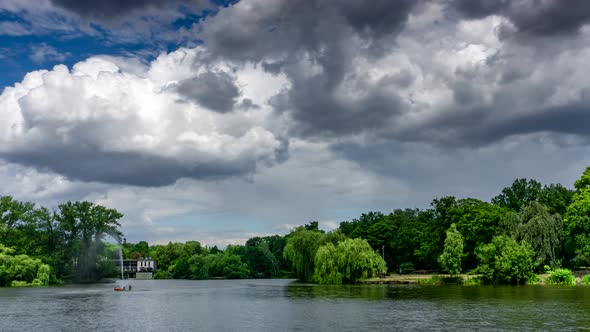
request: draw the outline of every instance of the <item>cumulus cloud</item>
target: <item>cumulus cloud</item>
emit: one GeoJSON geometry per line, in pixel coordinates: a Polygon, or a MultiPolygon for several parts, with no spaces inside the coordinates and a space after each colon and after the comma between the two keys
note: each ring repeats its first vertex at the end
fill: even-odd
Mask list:
{"type": "MultiPolygon", "coordinates": [[[[589,121],[587,92],[590,83],[577,68],[584,66],[590,50],[584,41],[588,38],[590,31],[580,31],[567,41],[554,41],[551,46],[532,42],[523,44],[520,38],[506,38],[506,33],[511,27],[521,33],[552,34],[532,21],[546,22],[545,13],[554,12],[563,13],[564,19],[575,11],[574,7],[555,1],[545,1],[535,8],[532,1],[388,1],[369,6],[359,1],[315,1],[313,6],[300,6],[289,1],[252,0],[241,2],[205,20],[201,30],[205,45],[212,54],[238,63],[249,62],[260,63],[267,72],[284,74],[291,84],[270,100],[276,112],[287,114],[294,121],[289,133],[301,137],[343,137],[367,133],[403,142],[424,142],[430,144],[452,146],[480,146],[496,142],[510,136],[542,132],[587,135],[580,124],[589,121]],[[468,19],[453,19],[448,8],[453,8],[468,19]],[[524,24],[524,16],[531,22],[524,24]]],[[[565,23],[556,25],[562,33],[572,32],[565,23]]],[[[575,29],[584,23],[583,5],[575,29]]]]}
{"type": "MultiPolygon", "coordinates": [[[[59,65],[50,70],[32,72],[0,95],[0,157],[10,165],[6,174],[51,174],[64,183],[124,184],[83,193],[83,197],[121,209],[126,215],[124,230],[154,241],[197,238],[220,243],[233,243],[254,234],[263,234],[322,219],[328,228],[369,210],[387,211],[399,207],[427,207],[432,198],[447,194],[489,199],[518,176],[571,185],[588,163],[590,81],[584,71],[590,59],[588,5],[578,1],[497,0],[392,1],[316,0],[302,3],[286,0],[243,0],[165,38],[187,38],[201,46],[163,54],[152,62],[113,57],[93,57],[68,68],[59,65]]],[[[98,4],[55,0],[44,4],[73,17],[112,26],[138,19],[119,38],[136,34],[155,35],[151,27],[183,15],[177,2],[166,4],[147,1],[125,4],[108,1],[98,4]],[[153,20],[146,16],[161,11],[153,20]]]]}
{"type": "MultiPolygon", "coordinates": [[[[9,161],[48,170],[79,180],[140,185],[162,185],[171,183],[182,177],[205,178],[220,177],[251,173],[260,165],[272,165],[283,158],[286,143],[273,128],[270,110],[266,109],[219,113],[217,109],[206,108],[212,103],[202,102],[198,105],[182,102],[182,96],[169,87],[185,80],[208,72],[208,67],[217,67],[216,71],[223,76],[228,67],[221,63],[201,63],[201,49],[181,49],[173,53],[161,56],[144,69],[132,62],[127,64],[135,73],[125,71],[109,58],[94,57],[74,65],[71,70],[62,65],[46,70],[29,73],[22,82],[5,90],[0,97],[0,112],[3,119],[0,138],[0,157],[9,161]]],[[[243,89],[241,96],[262,105],[266,103],[255,88],[243,89]]],[[[251,70],[243,75],[269,75],[259,70],[251,70]]],[[[236,72],[236,79],[240,80],[240,72],[236,72]]],[[[119,63],[126,61],[118,58],[119,63]]]]}

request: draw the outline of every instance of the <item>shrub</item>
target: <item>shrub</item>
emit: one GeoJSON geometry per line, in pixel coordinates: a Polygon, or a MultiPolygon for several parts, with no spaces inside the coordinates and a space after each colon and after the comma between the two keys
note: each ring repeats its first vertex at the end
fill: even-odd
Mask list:
{"type": "Polygon", "coordinates": [[[477,276],[479,277],[469,277],[464,279],[464,285],[480,285],[482,284],[482,280],[481,277],[477,276]]]}
{"type": "Polygon", "coordinates": [[[429,285],[439,284],[443,284],[443,282],[442,280],[439,276],[435,275],[431,276],[433,277],[427,278],[421,278],[416,280],[417,285],[418,284],[429,285]]]}
{"type": "Polygon", "coordinates": [[[537,284],[541,282],[541,278],[536,274],[532,273],[527,280],[526,284],[537,284]]]}
{"type": "Polygon", "coordinates": [[[410,262],[406,262],[401,264],[400,263],[399,269],[401,273],[402,274],[406,274],[410,273],[414,271],[414,267],[412,263],[410,262]]]}
{"type": "Polygon", "coordinates": [[[582,277],[581,282],[584,284],[590,284],[590,274],[587,274],[582,277]]]}
{"type": "Polygon", "coordinates": [[[163,270],[158,270],[154,275],[154,279],[172,279],[172,275],[170,272],[163,270]]]}
{"type": "Polygon", "coordinates": [[[570,269],[557,269],[553,271],[552,271],[546,281],[546,282],[550,284],[565,285],[570,285],[575,284],[575,278],[570,269]]]}
{"type": "Polygon", "coordinates": [[[464,278],[460,276],[454,276],[450,277],[442,277],[441,280],[443,284],[464,284],[465,282],[464,278]]]}
{"type": "Polygon", "coordinates": [[[520,244],[512,238],[505,236],[495,236],[491,243],[479,247],[476,251],[480,264],[476,270],[482,274],[482,280],[485,283],[502,284],[524,284],[532,274],[534,264],[533,259],[535,254],[531,246],[526,242],[520,244]]]}

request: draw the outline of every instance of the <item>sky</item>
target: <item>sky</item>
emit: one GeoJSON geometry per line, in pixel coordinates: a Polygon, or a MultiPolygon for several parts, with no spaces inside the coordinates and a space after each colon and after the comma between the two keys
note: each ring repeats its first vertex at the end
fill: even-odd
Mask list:
{"type": "Polygon", "coordinates": [[[546,184],[559,183],[570,188],[590,162],[590,2],[583,0],[255,0],[87,1],[65,0],[0,0],[0,194],[55,209],[61,202],[87,200],[122,212],[121,229],[130,243],[145,240],[152,244],[196,240],[207,245],[243,244],[249,237],[288,233],[295,226],[318,220],[322,229],[332,229],[369,211],[389,212],[399,208],[427,208],[432,199],[443,196],[472,197],[488,201],[516,178],[533,178],[546,184]]]}

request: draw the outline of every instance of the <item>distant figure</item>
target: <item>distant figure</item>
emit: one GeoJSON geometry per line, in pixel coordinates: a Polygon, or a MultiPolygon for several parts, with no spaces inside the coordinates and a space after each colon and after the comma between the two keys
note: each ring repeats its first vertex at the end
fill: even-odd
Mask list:
{"type": "Polygon", "coordinates": [[[126,289],[126,287],[124,285],[122,289],[124,292],[126,289]]]}
{"type": "Polygon", "coordinates": [[[129,291],[133,290],[132,289],[132,285],[129,285],[129,291]]]}

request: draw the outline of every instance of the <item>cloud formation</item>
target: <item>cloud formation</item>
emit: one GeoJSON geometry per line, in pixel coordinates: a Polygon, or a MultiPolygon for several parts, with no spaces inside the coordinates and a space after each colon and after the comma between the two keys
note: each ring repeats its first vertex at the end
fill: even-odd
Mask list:
{"type": "MultiPolygon", "coordinates": [[[[23,197],[46,198],[57,194],[48,187],[63,188],[64,192],[121,209],[126,215],[125,230],[153,241],[199,238],[226,243],[243,241],[250,234],[264,234],[319,218],[334,223],[373,209],[385,211],[399,207],[426,207],[431,199],[445,194],[489,199],[518,176],[569,185],[589,163],[590,81],[584,71],[590,60],[589,5],[584,1],[530,0],[375,0],[311,0],[304,3],[290,0],[243,0],[197,20],[194,16],[204,2],[174,1],[101,2],[41,1],[37,11],[34,0],[6,1],[1,3],[33,16],[4,26],[5,34],[37,34],[44,29],[86,29],[84,33],[106,36],[109,42],[147,40],[158,45],[182,40],[184,46],[154,59],[94,56],[69,68],[60,66],[32,73],[0,95],[0,150],[0,180],[22,173],[23,197]],[[62,22],[49,19],[56,12],[68,19],[62,22]],[[171,24],[180,18],[181,28],[171,24]],[[44,186],[32,186],[36,178],[44,186]],[[37,16],[41,25],[32,24],[37,16]]],[[[148,54],[161,46],[128,52],[148,54]]]]}
{"type": "MultiPolygon", "coordinates": [[[[163,185],[172,183],[181,177],[204,178],[223,177],[251,173],[260,165],[271,165],[281,160],[287,143],[275,132],[269,122],[270,111],[262,109],[242,109],[232,112],[213,95],[225,93],[210,88],[205,96],[197,89],[186,88],[184,92],[195,92],[200,105],[183,102],[184,96],[169,87],[193,77],[209,77],[207,66],[215,68],[218,76],[227,79],[226,68],[220,63],[203,64],[199,49],[181,49],[175,52],[161,56],[145,68],[124,59],[97,57],[78,63],[70,70],[62,65],[46,70],[29,73],[22,82],[5,90],[0,97],[0,112],[4,120],[0,126],[0,157],[9,161],[52,171],[79,180],[140,185],[163,185]],[[218,106],[225,107],[220,114],[218,106]]],[[[259,97],[267,92],[258,93],[253,87],[232,95],[235,100],[246,98],[265,105],[265,100],[259,97]]],[[[271,76],[259,70],[251,70],[247,75],[271,76]]],[[[240,79],[240,71],[235,75],[240,79]]]]}

